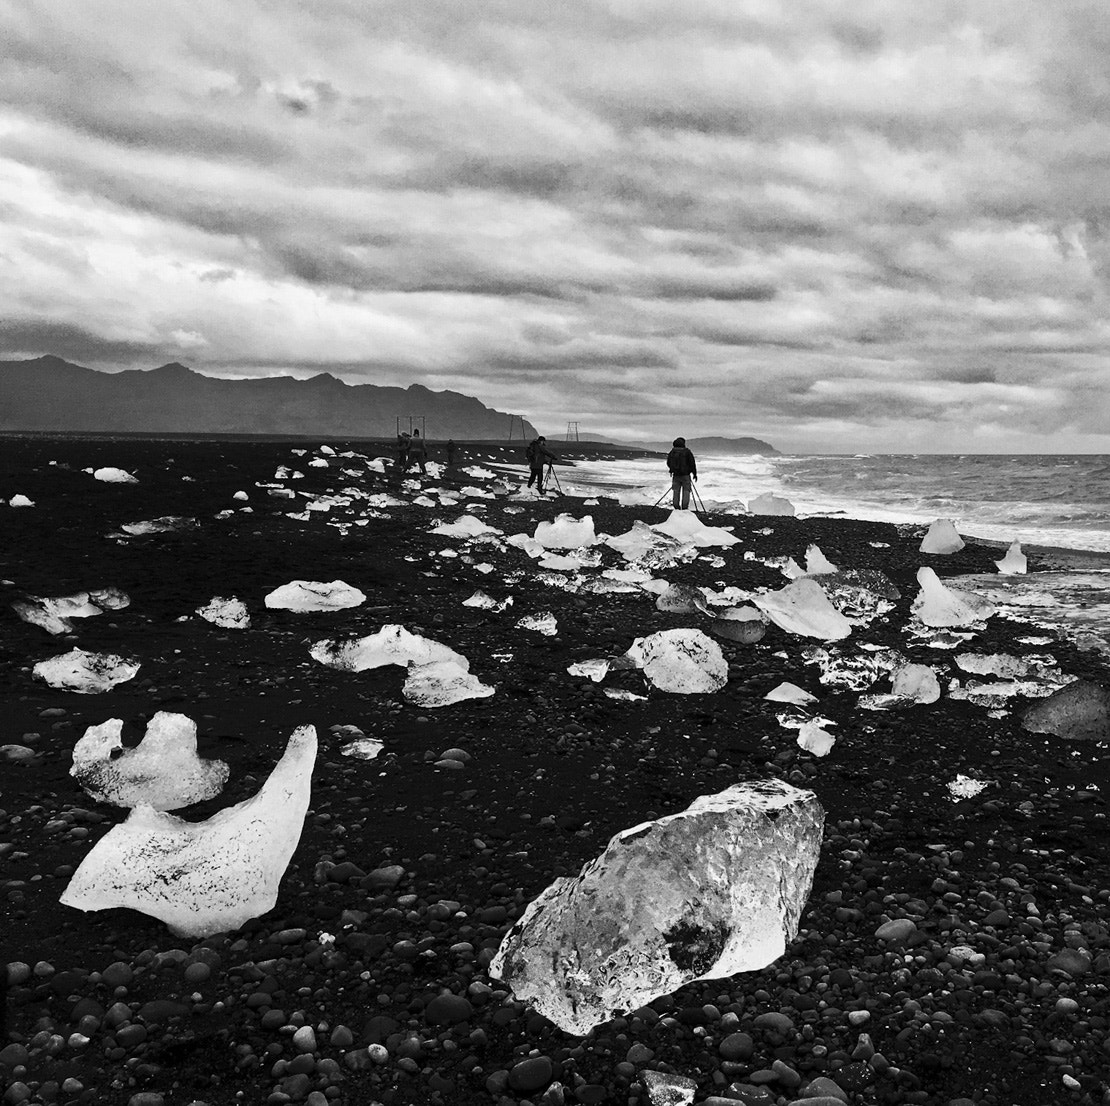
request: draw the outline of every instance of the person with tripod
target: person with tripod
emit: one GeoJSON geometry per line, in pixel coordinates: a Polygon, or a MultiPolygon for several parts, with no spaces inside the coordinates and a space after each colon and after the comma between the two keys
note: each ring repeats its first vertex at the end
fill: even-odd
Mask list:
{"type": "Polygon", "coordinates": [[[692,482],[697,480],[696,460],[691,450],[687,448],[685,438],[677,437],[673,442],[673,446],[667,457],[667,465],[672,477],[672,497],[673,509],[689,510],[692,482]]]}
{"type": "Polygon", "coordinates": [[[539,494],[543,495],[544,469],[556,460],[556,455],[546,448],[546,437],[541,435],[528,444],[526,455],[530,471],[527,487],[531,487],[535,483],[539,494]]]}

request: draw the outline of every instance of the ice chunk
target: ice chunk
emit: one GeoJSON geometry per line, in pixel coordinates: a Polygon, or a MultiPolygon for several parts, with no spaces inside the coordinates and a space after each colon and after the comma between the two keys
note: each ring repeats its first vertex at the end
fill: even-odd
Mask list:
{"type": "Polygon", "coordinates": [[[843,569],[835,572],[821,575],[820,583],[833,604],[853,625],[863,626],[893,609],[893,601],[900,598],[900,591],[882,571],[867,569],[843,569]]]}
{"type": "Polygon", "coordinates": [[[584,676],[596,683],[604,679],[610,669],[610,660],[602,658],[584,660],[571,664],[567,669],[568,674],[575,676],[584,676]]]}
{"type": "Polygon", "coordinates": [[[1069,684],[1029,708],[1022,717],[1022,728],[1035,733],[1049,733],[1065,739],[1101,741],[1110,740],[1110,688],[1103,683],[1082,679],[1069,684]]]}
{"type": "Polygon", "coordinates": [[[782,589],[754,597],[753,603],[781,628],[790,633],[827,640],[838,640],[848,636],[853,628],[848,620],[835,609],[821,585],[808,577],[794,581],[782,589]]]}
{"type": "Polygon", "coordinates": [[[109,831],[86,856],[61,897],[62,904],[89,912],[125,906],[164,921],[176,936],[201,938],[236,928],[274,908],[280,882],[300,839],[311,793],[311,778],[317,750],[316,729],[308,725],[293,732],[283,756],[256,795],[197,824],[143,805],[134,809],[125,822],[109,831]]]}
{"type": "Polygon", "coordinates": [[[376,633],[362,638],[342,641],[327,639],[317,642],[310,648],[310,655],[320,663],[346,671],[359,672],[387,665],[407,666],[411,664],[422,665],[441,662],[461,663],[466,668],[467,663],[464,657],[448,647],[432,640],[412,633],[400,624],[388,624],[376,633]]]}
{"type": "Polygon", "coordinates": [[[1007,552],[1002,559],[994,562],[998,569],[999,573],[1006,575],[1016,575],[1027,574],[1027,560],[1022,551],[1020,542],[1014,541],[1009,547],[1007,552]]]}
{"type": "Polygon", "coordinates": [[[516,628],[532,631],[547,636],[555,636],[557,632],[557,622],[556,617],[550,610],[533,615],[524,616],[516,622],[516,628]]]}
{"type": "Polygon", "coordinates": [[[325,583],[315,581],[295,580],[274,590],[265,597],[265,607],[273,609],[286,609],[298,612],[330,611],[354,607],[363,603],[366,598],[364,593],[340,580],[325,583]]]}
{"type": "Polygon", "coordinates": [[[9,506],[13,508],[27,508],[34,507],[35,503],[25,495],[16,492],[9,501],[9,506]]]}
{"type": "Polygon", "coordinates": [[[406,699],[418,706],[433,708],[450,705],[465,700],[490,697],[495,693],[495,688],[483,684],[468,671],[468,662],[445,661],[410,666],[403,690],[406,699]]]}
{"type": "Polygon", "coordinates": [[[817,701],[817,697],[794,684],[789,682],[781,682],[763,697],[766,700],[804,706],[817,701]]]}
{"type": "Polygon", "coordinates": [[[318,448],[318,452],[327,456],[336,456],[336,451],[331,447],[327,445],[322,445],[318,448]]]}
{"type": "Polygon", "coordinates": [[[597,541],[592,515],[587,515],[579,519],[569,514],[559,514],[553,522],[542,522],[538,524],[533,539],[546,549],[568,549],[594,545],[597,541]]]}
{"type": "Polygon", "coordinates": [[[788,500],[769,493],[763,493],[752,499],[748,504],[747,509],[749,513],[757,515],[795,516],[795,506],[788,500]]]}
{"type": "Polygon", "coordinates": [[[647,697],[624,689],[606,688],[603,693],[609,698],[621,701],[647,701],[647,697]]]}
{"type": "Polygon", "coordinates": [[[933,627],[965,626],[987,619],[995,613],[995,607],[987,600],[973,593],[948,588],[939,579],[934,569],[923,567],[918,570],[917,577],[921,589],[912,606],[913,613],[922,624],[933,627]]]}
{"type": "Polygon", "coordinates": [[[890,693],[862,697],[858,704],[860,708],[877,710],[898,708],[918,704],[930,704],[939,700],[941,693],[940,685],[934,670],[928,665],[906,663],[896,667],[892,674],[892,689],[890,693]]]}
{"type": "Polygon", "coordinates": [[[126,534],[132,536],[141,536],[150,534],[179,532],[198,528],[199,524],[195,518],[178,516],[161,516],[154,519],[121,524],[121,530],[126,534]]]}
{"type": "Polygon", "coordinates": [[[74,628],[71,619],[101,615],[102,611],[100,607],[92,603],[90,594],[83,592],[70,596],[47,598],[29,596],[26,600],[12,603],[12,608],[23,621],[40,627],[55,635],[72,632],[74,628]]]}
{"type": "Polygon", "coordinates": [[[521,533],[513,535],[506,539],[506,544],[520,549],[533,559],[543,557],[546,551],[544,546],[529,535],[521,533]]]}
{"type": "Polygon", "coordinates": [[[958,533],[952,520],[944,519],[936,519],[929,527],[920,545],[920,552],[924,553],[945,555],[954,553],[964,548],[965,544],[958,533]]]}
{"type": "Polygon", "coordinates": [[[309,467],[322,468],[329,468],[329,462],[323,458],[313,458],[308,463],[309,467]]]}
{"type": "Polygon", "coordinates": [[[826,719],[814,719],[805,722],[800,726],[797,738],[797,743],[800,748],[818,757],[825,757],[836,744],[836,738],[827,732],[823,727],[836,724],[826,719]]]}
{"type": "Polygon", "coordinates": [[[382,751],[385,745],[379,738],[363,736],[347,743],[340,750],[343,756],[361,760],[368,760],[375,759],[382,751]]]}
{"type": "Polygon", "coordinates": [[[505,609],[513,604],[513,597],[508,597],[500,603],[481,590],[476,590],[469,598],[463,601],[461,605],[483,609],[488,609],[498,611],[505,609]]]}
{"type": "Polygon", "coordinates": [[[820,575],[836,573],[839,571],[838,567],[829,562],[817,544],[811,544],[807,547],[805,571],[807,575],[820,575]]]}
{"type": "Polygon", "coordinates": [[[657,610],[674,613],[684,613],[707,612],[707,602],[704,594],[701,589],[693,585],[679,584],[668,584],[665,590],[660,593],[656,600],[657,610]]]}
{"type": "Polygon", "coordinates": [[[515,995],[570,1034],[583,1035],[618,1011],[633,1010],[692,981],[726,977],[763,968],[778,959],[795,936],[819,855],[824,815],[815,795],[777,780],[736,786],[695,800],[687,810],[619,832],[575,878],[558,878],[530,904],[503,940],[490,968],[490,975],[507,983],[515,995]]]}
{"type": "Polygon", "coordinates": [[[250,629],[250,617],[245,603],[237,598],[214,597],[209,603],[196,609],[195,613],[203,619],[211,623],[224,628],[240,630],[250,629]]]}
{"type": "Polygon", "coordinates": [[[740,539],[730,532],[730,528],[706,526],[694,512],[686,510],[672,510],[667,520],[652,527],[657,533],[664,534],[685,544],[692,544],[699,547],[721,546],[725,547],[737,544],[740,539]]]}
{"type": "Polygon", "coordinates": [[[713,617],[709,630],[718,637],[744,644],[753,644],[761,640],[766,634],[766,623],[762,614],[756,607],[746,606],[712,613],[713,617]]]}
{"type": "Polygon", "coordinates": [[[229,766],[221,760],[201,760],[197,754],[197,726],[191,719],[182,714],[159,711],[148,723],[144,738],[138,746],[114,757],[115,752],[123,749],[122,736],[123,719],[112,719],[87,729],[74,748],[70,773],[91,798],[117,806],[130,807],[146,804],[159,811],[173,810],[217,796],[227,782],[229,766]]]}
{"type": "Polygon", "coordinates": [[[81,694],[95,694],[103,692],[134,677],[140,669],[140,663],[118,655],[93,653],[76,648],[69,652],[37,663],[33,669],[33,674],[53,687],[81,694]]]}
{"type": "Polygon", "coordinates": [[[102,610],[120,610],[130,606],[130,597],[120,589],[113,587],[107,587],[99,589],[93,589],[88,593],[90,601],[102,610]]]}
{"type": "Polygon", "coordinates": [[[655,633],[635,640],[626,655],[637,668],[641,668],[651,684],[662,691],[681,694],[694,694],[714,692],[724,687],[727,681],[728,665],[718,645],[702,631],[695,629],[672,629],[655,633]]]}
{"type": "Polygon", "coordinates": [[[989,787],[989,782],[980,780],[958,773],[954,780],[946,785],[951,801],[956,802],[973,797],[989,787]]]}
{"type": "Polygon", "coordinates": [[[904,658],[894,650],[880,648],[858,653],[845,653],[837,649],[812,648],[802,655],[806,663],[815,665],[820,669],[820,682],[828,686],[859,690],[869,687],[881,676],[904,662],[904,658]]]}
{"type": "Polygon", "coordinates": [[[102,467],[94,470],[92,474],[95,479],[101,482],[135,484],[139,482],[135,476],[122,469],[114,467],[102,467]]]}
{"type": "Polygon", "coordinates": [[[638,1077],[646,1089],[649,1106],[692,1106],[697,1088],[695,1079],[672,1073],[665,1073],[647,1069],[638,1072],[638,1077]]]}
{"type": "MultiPolygon", "coordinates": [[[[474,514],[462,514],[454,523],[442,523],[431,529],[430,533],[439,535],[462,538],[473,538],[485,535],[499,535],[503,532],[485,523],[474,514]]],[[[428,505],[434,505],[430,501],[428,505]]]]}

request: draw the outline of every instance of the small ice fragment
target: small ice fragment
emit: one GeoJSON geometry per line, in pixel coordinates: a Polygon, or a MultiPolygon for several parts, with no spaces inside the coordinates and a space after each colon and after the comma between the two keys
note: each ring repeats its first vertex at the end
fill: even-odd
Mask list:
{"type": "Polygon", "coordinates": [[[115,756],[122,748],[123,719],[111,719],[99,725],[89,727],[75,745],[70,773],[91,798],[117,806],[130,807],[146,804],[160,811],[173,810],[214,797],[222,791],[229,774],[229,766],[221,760],[201,760],[197,754],[197,726],[191,719],[182,714],[158,711],[149,721],[144,738],[138,746],[115,756]]]}
{"type": "Polygon", "coordinates": [[[364,593],[340,580],[324,583],[315,581],[295,580],[274,590],[265,597],[266,608],[286,609],[299,612],[330,611],[354,607],[363,603],[366,598],[364,593]]]}
{"type": "Polygon", "coordinates": [[[606,688],[603,694],[612,699],[622,701],[647,701],[647,697],[633,692],[622,689],[606,688]]]}
{"type": "Polygon", "coordinates": [[[766,694],[763,698],[770,701],[788,703],[804,706],[817,701],[817,697],[794,684],[789,682],[782,682],[766,694]]]}
{"type": "Polygon", "coordinates": [[[994,562],[1000,574],[1009,575],[1027,574],[1027,559],[1022,551],[1020,542],[1014,541],[1009,547],[1007,552],[1002,559],[994,562]]]}
{"type": "Polygon", "coordinates": [[[363,736],[347,743],[341,749],[342,755],[356,759],[363,760],[375,759],[384,749],[384,744],[379,738],[363,736]]]}
{"type": "Polygon", "coordinates": [[[571,664],[567,669],[568,674],[575,676],[584,676],[596,683],[602,681],[609,671],[610,660],[602,658],[584,660],[571,664]]]}
{"type": "Polygon", "coordinates": [[[644,1068],[638,1075],[647,1092],[649,1106],[692,1106],[698,1084],[694,1079],[677,1074],[660,1072],[644,1068]]]}
{"type": "Polygon", "coordinates": [[[948,555],[963,549],[965,544],[958,533],[952,520],[944,519],[936,519],[929,527],[927,532],[923,538],[919,548],[921,553],[948,555]]]}
{"type": "Polygon", "coordinates": [[[246,491],[240,490],[233,494],[232,498],[237,501],[249,501],[249,496],[246,491]]]}
{"type": "Polygon", "coordinates": [[[144,805],[134,808],[126,821],[110,830],[85,857],[60,899],[61,903],[87,912],[122,907],[134,909],[164,921],[176,936],[200,938],[231,930],[274,908],[281,879],[299,842],[309,802],[317,745],[315,729],[308,725],[295,730],[281,759],[255,796],[195,824],[144,805]]]}
{"type": "Polygon", "coordinates": [[[661,611],[673,613],[708,613],[708,606],[703,590],[693,585],[671,583],[666,585],[665,590],[661,591],[656,600],[656,608],[661,611]]]}
{"type": "Polygon", "coordinates": [[[17,493],[10,498],[9,506],[13,508],[27,508],[34,507],[35,503],[25,495],[17,493]]]}
{"type": "Polygon", "coordinates": [[[91,602],[89,593],[78,593],[71,596],[47,598],[30,596],[24,601],[19,601],[11,604],[12,608],[22,621],[39,626],[53,635],[72,632],[74,628],[71,619],[101,615],[102,610],[91,602]]]}
{"type": "Polygon", "coordinates": [[[800,728],[797,738],[797,743],[799,747],[819,757],[824,757],[829,753],[836,743],[836,738],[825,730],[823,726],[836,724],[826,719],[815,719],[804,723],[800,728]]]}
{"type": "Polygon", "coordinates": [[[750,500],[747,509],[750,514],[761,515],[794,516],[796,512],[795,507],[789,500],[769,493],[764,493],[750,500]]]}
{"type": "Polygon", "coordinates": [[[518,620],[516,624],[516,628],[532,631],[547,636],[555,636],[557,632],[557,621],[555,615],[551,612],[542,612],[537,614],[525,616],[518,620]]]}
{"type": "Polygon", "coordinates": [[[244,602],[237,598],[214,597],[209,603],[196,609],[195,613],[203,619],[222,628],[245,630],[250,628],[250,615],[244,602]]]}
{"type": "Polygon", "coordinates": [[[782,589],[754,597],[753,603],[781,628],[788,632],[830,641],[845,638],[852,632],[851,623],[835,609],[822,587],[813,579],[803,578],[794,581],[782,589]]]}
{"type": "Polygon", "coordinates": [[[598,540],[594,528],[594,523],[591,514],[578,519],[571,515],[563,513],[558,515],[553,522],[539,522],[533,537],[534,541],[546,549],[571,549],[594,545],[598,540]]]}
{"type": "Polygon", "coordinates": [[[130,536],[139,536],[158,533],[166,533],[198,528],[199,524],[195,518],[176,516],[162,516],[154,519],[121,524],[121,530],[130,536]]]}
{"type": "Polygon", "coordinates": [[[986,789],[990,784],[986,781],[978,780],[958,773],[956,778],[946,785],[951,801],[956,802],[973,797],[986,789]]]}
{"type": "Polygon", "coordinates": [[[114,654],[99,654],[75,648],[69,652],[37,663],[33,669],[33,675],[43,680],[51,686],[81,694],[95,694],[103,692],[134,677],[140,669],[140,663],[114,654]]]}
{"type": "Polygon", "coordinates": [[[102,467],[94,470],[92,474],[95,479],[102,482],[114,483],[137,484],[139,481],[134,475],[122,469],[114,467],[102,467]]]}
{"type": "Polygon", "coordinates": [[[810,544],[806,551],[806,563],[805,570],[807,575],[817,575],[839,572],[838,567],[830,562],[825,556],[818,545],[810,544]]]}
{"type": "Polygon", "coordinates": [[[482,683],[468,671],[468,662],[447,661],[410,666],[403,690],[404,697],[415,705],[431,708],[446,706],[465,700],[490,697],[495,693],[495,688],[482,683]]]}
{"type": "Polygon", "coordinates": [[[673,629],[658,632],[635,640],[626,655],[636,667],[641,668],[651,684],[662,691],[680,694],[698,694],[718,691],[727,684],[728,666],[719,646],[702,631],[695,629],[673,629]]]}

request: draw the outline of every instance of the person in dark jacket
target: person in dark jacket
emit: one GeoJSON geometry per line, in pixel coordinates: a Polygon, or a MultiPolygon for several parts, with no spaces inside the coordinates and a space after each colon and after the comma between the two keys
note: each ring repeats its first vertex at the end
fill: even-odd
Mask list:
{"type": "Polygon", "coordinates": [[[527,486],[530,488],[535,481],[538,493],[543,494],[543,485],[545,465],[556,460],[556,455],[546,448],[546,437],[541,435],[528,444],[526,451],[526,458],[529,464],[530,474],[527,486]]]}
{"type": "Polygon", "coordinates": [[[689,509],[692,482],[697,480],[696,460],[693,453],[686,445],[686,441],[682,436],[674,439],[672,448],[667,457],[667,465],[672,477],[672,500],[674,509],[689,509]]]}
{"type": "Polygon", "coordinates": [[[410,449],[412,458],[419,466],[422,473],[427,474],[427,449],[425,440],[421,435],[419,430],[414,430],[412,436],[410,443],[410,449]]]}
{"type": "Polygon", "coordinates": [[[455,441],[450,438],[446,444],[446,462],[448,467],[452,467],[455,463],[456,445],[455,441]]]}

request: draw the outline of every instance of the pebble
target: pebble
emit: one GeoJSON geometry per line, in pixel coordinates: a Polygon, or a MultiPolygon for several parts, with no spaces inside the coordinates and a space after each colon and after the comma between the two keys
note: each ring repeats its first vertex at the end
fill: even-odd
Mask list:
{"type": "Polygon", "coordinates": [[[552,1062],[547,1056],[537,1056],[522,1061],[513,1066],[509,1072],[509,1084],[515,1091],[526,1092],[536,1091],[545,1087],[551,1082],[553,1072],[552,1062]]]}
{"type": "Polygon", "coordinates": [[[904,943],[918,931],[916,925],[911,919],[895,919],[882,924],[875,931],[876,938],[891,943],[904,943]]]}
{"type": "Polygon", "coordinates": [[[317,1042],[314,1030],[311,1026],[301,1026],[293,1035],[293,1045],[300,1053],[312,1053],[316,1051],[317,1047],[317,1042]]]}
{"type": "Polygon", "coordinates": [[[474,1010],[472,1004],[464,997],[453,994],[443,994],[434,998],[425,1009],[425,1015],[428,1021],[436,1025],[450,1025],[465,1021],[472,1017],[474,1010]]]}

